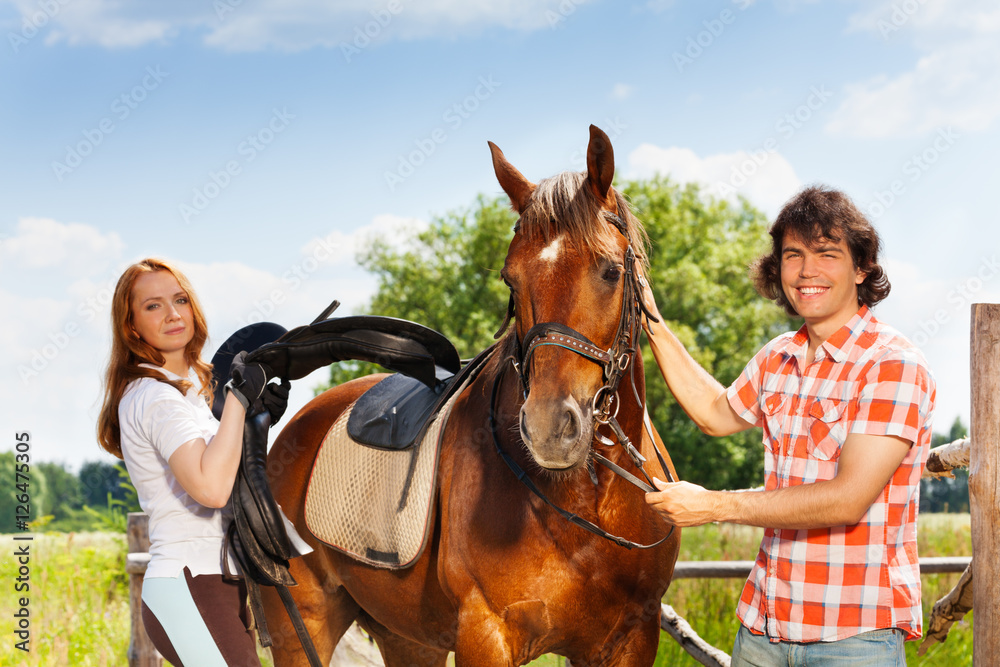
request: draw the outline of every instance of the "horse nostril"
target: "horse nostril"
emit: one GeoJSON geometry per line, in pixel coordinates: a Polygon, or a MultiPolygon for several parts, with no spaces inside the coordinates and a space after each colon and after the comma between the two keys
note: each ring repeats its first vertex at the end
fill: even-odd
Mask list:
{"type": "Polygon", "coordinates": [[[528,425],[525,412],[522,407],[520,414],[520,431],[523,442],[527,445],[531,445],[531,438],[528,429],[528,425]]]}
{"type": "Polygon", "coordinates": [[[566,418],[562,431],[562,440],[566,443],[574,443],[579,439],[581,432],[581,421],[577,410],[571,405],[569,405],[565,414],[566,418]]]}

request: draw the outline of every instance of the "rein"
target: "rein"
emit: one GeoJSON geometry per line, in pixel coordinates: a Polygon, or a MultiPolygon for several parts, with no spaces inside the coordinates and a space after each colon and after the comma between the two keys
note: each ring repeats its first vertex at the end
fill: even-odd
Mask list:
{"type": "MultiPolygon", "coordinates": [[[[563,324],[554,322],[539,323],[531,327],[522,342],[515,336],[515,355],[509,358],[521,382],[524,399],[530,391],[528,376],[531,355],[539,347],[546,345],[558,346],[571,351],[601,366],[604,374],[604,384],[595,394],[593,400],[593,418],[601,425],[609,425],[617,440],[644,477],[643,481],[592,449],[588,469],[595,486],[598,481],[593,466],[594,460],[645,492],[655,492],[652,481],[642,465],[646,460],[625,434],[616,418],[620,405],[619,386],[627,370],[630,374],[633,394],[640,408],[646,409],[636,390],[633,358],[637,351],[637,337],[642,315],[655,319],[640,300],[634,268],[635,254],[630,241],[624,257],[624,279],[622,309],[614,343],[610,349],[602,350],[581,333],[563,324]],[[610,410],[616,404],[614,415],[610,410]]],[[[570,522],[626,548],[652,548],[667,540],[673,533],[676,526],[672,526],[665,536],[652,544],[644,545],[611,534],[591,522],[556,505],[536,486],[514,459],[502,449],[497,429],[496,408],[501,379],[505,371],[500,369],[493,382],[489,419],[495,448],[508,467],[528,489],[570,522]]],[[[603,211],[606,219],[629,241],[623,216],[603,211]]],[[[669,469],[654,440],[654,446],[661,468],[669,481],[675,481],[669,469]]],[[[513,316],[513,295],[511,295],[507,316],[497,336],[501,335],[513,316]]],[[[615,442],[600,434],[595,427],[594,437],[601,445],[614,446],[615,442]]]]}

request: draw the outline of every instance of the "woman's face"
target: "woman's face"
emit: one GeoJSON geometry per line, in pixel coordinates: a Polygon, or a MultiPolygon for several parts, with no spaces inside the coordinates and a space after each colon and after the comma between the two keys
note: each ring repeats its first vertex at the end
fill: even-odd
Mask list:
{"type": "Polygon", "coordinates": [[[162,270],[142,274],[134,283],[131,296],[132,324],[135,330],[143,340],[166,357],[183,357],[184,350],[195,334],[193,312],[188,295],[180,286],[175,276],[169,271],[162,270]]]}

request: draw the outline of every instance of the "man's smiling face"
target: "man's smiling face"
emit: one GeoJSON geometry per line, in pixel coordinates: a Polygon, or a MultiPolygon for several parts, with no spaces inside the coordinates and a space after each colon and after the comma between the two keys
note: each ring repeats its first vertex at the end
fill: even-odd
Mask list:
{"type": "Polygon", "coordinates": [[[824,339],[846,323],[858,310],[858,287],[864,280],[867,274],[856,267],[848,247],[843,238],[835,241],[822,236],[808,243],[795,233],[785,233],[782,245],[781,266],[781,283],[786,298],[799,315],[805,319],[807,325],[824,339]]]}

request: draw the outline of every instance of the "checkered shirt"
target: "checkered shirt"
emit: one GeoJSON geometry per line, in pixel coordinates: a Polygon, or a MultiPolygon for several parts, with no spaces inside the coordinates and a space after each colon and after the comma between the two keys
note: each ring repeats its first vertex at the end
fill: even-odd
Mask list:
{"type": "Polygon", "coordinates": [[[817,349],[813,363],[805,365],[808,335],[805,328],[776,337],[755,356],[728,390],[729,403],[743,419],[764,429],[766,491],[834,478],[841,447],[849,433],[900,437],[914,444],[885,488],[856,525],[807,530],[766,529],[756,561],[738,602],[737,615],[744,626],[775,641],[809,642],[838,640],[876,629],[899,628],[912,640],[923,632],[916,533],[920,478],[928,455],[936,385],[921,352],[895,330],[879,322],[864,305],[855,316],[817,349]]]}

